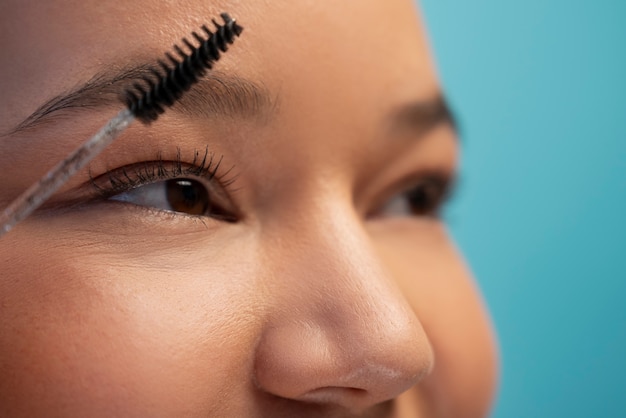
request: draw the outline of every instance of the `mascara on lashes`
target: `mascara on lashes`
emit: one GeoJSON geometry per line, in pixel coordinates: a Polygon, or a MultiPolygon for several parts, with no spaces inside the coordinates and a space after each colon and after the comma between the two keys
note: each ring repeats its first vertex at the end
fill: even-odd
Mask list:
{"type": "Polygon", "coordinates": [[[19,222],[24,219],[42,204],[72,176],[94,158],[130,125],[135,118],[146,124],[153,122],[169,107],[178,101],[214,64],[242,32],[243,28],[226,13],[221,13],[223,25],[212,19],[216,31],[212,32],[206,25],[201,26],[206,38],[195,32],[191,34],[200,45],[194,46],[186,37],[182,40],[189,52],[176,45],[174,47],[179,59],[169,53],[165,54],[169,64],[161,60],[157,61],[160,68],[155,67],[150,70],[154,78],[146,76],[142,78],[144,83],[135,83],[132,89],[128,89],[123,99],[127,107],[115,116],[99,131],[52,169],[41,179],[30,187],[0,213],[0,237],[7,233],[19,222]]]}

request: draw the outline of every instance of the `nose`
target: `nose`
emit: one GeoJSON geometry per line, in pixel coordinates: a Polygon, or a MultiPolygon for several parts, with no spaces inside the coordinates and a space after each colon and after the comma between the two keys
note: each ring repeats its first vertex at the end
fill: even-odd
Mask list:
{"type": "Polygon", "coordinates": [[[300,222],[297,226],[283,225],[279,233],[281,238],[274,240],[273,250],[264,255],[270,266],[266,278],[270,304],[268,317],[255,352],[255,379],[260,389],[278,397],[309,403],[339,405],[355,413],[395,397],[415,384],[432,369],[433,352],[419,320],[381,263],[361,222],[354,216],[331,216],[319,221],[300,222]]]}

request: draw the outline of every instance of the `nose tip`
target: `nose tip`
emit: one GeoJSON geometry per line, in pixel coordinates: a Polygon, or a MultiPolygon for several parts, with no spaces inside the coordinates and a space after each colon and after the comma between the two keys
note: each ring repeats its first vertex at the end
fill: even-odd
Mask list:
{"type": "Polygon", "coordinates": [[[419,321],[403,304],[392,306],[383,298],[376,303],[366,303],[369,312],[353,304],[331,307],[326,305],[323,313],[300,312],[307,320],[287,321],[274,324],[264,332],[256,351],[255,374],[258,386],[263,390],[276,396],[308,403],[340,405],[351,411],[360,412],[369,407],[396,397],[414,385],[431,370],[433,363],[433,352],[419,321]],[[385,304],[384,308],[380,306],[382,300],[385,304]]]}

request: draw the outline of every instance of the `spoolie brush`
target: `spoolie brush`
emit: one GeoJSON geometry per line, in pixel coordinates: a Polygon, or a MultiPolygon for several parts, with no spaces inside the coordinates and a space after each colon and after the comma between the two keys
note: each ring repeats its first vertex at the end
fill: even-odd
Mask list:
{"type": "Polygon", "coordinates": [[[175,104],[214,64],[242,32],[243,28],[226,13],[221,13],[224,25],[212,20],[216,30],[212,31],[205,25],[201,26],[206,38],[193,31],[192,35],[199,44],[195,46],[184,37],[182,41],[189,51],[187,52],[175,44],[174,49],[179,59],[168,53],[164,54],[169,62],[158,60],[159,68],[155,67],[149,69],[153,77],[143,76],[144,83],[136,82],[132,88],[127,90],[123,98],[127,108],[121,111],[93,136],[52,169],[41,179],[30,187],[3,210],[0,216],[0,237],[9,231],[19,222],[24,219],[42,204],[70,178],[94,158],[130,125],[135,118],[146,124],[153,122],[169,107],[175,104]]]}
{"type": "Polygon", "coordinates": [[[165,53],[170,65],[161,60],[158,61],[162,72],[155,68],[149,69],[155,78],[144,76],[145,85],[136,83],[133,90],[127,90],[125,99],[128,109],[139,119],[145,123],[149,123],[157,119],[160,114],[164,112],[164,107],[170,107],[201,77],[205,74],[220,57],[222,52],[226,52],[229,44],[233,44],[235,37],[240,35],[243,29],[226,13],[220,14],[225,24],[221,25],[213,20],[216,30],[213,34],[205,24],[201,28],[209,38],[205,39],[195,32],[191,32],[193,36],[200,44],[196,47],[184,37],[182,41],[191,52],[185,53],[178,45],[173,46],[176,52],[180,57],[180,61],[170,54],[165,53]]]}

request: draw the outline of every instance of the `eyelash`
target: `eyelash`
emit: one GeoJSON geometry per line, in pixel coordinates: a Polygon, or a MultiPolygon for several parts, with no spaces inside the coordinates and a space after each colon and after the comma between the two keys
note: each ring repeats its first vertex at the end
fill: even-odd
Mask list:
{"type": "MultiPolygon", "coordinates": [[[[223,156],[217,157],[207,149],[202,152],[195,150],[191,162],[187,163],[183,159],[179,148],[174,160],[164,160],[159,152],[155,161],[146,161],[125,166],[94,177],[89,173],[90,183],[97,192],[99,199],[106,200],[126,192],[163,181],[181,179],[189,179],[201,183],[203,187],[209,189],[209,200],[214,204],[213,199],[217,200],[216,191],[222,189],[225,193],[234,191],[228,189],[236,179],[236,175],[232,175],[233,166],[226,170],[220,170],[222,166],[223,156]]],[[[201,216],[211,216],[229,222],[235,221],[237,217],[233,210],[225,210],[224,208],[211,206],[215,213],[206,214],[201,216]]],[[[182,213],[178,214],[190,216],[199,216],[182,213]]]]}

